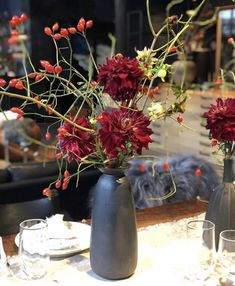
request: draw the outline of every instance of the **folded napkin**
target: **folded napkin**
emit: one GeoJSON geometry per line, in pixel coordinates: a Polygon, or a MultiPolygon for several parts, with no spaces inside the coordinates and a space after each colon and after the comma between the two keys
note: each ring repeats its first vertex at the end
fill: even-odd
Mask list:
{"type": "Polygon", "coordinates": [[[46,219],[46,220],[48,224],[49,238],[52,239],[70,239],[77,238],[77,233],[72,226],[72,223],[67,221],[63,221],[63,215],[61,214],[57,214],[52,216],[51,217],[46,219]]]}
{"type": "Polygon", "coordinates": [[[67,221],[63,221],[63,215],[59,214],[57,214],[47,219],[49,235],[49,249],[52,250],[57,250],[70,248],[75,247],[77,247],[79,244],[78,232],[73,228],[73,224],[72,223],[67,221]]]}

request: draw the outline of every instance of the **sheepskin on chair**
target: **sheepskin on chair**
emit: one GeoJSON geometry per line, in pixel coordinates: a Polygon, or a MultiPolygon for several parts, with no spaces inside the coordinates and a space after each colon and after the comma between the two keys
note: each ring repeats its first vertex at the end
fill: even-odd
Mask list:
{"type": "Polygon", "coordinates": [[[175,156],[167,158],[155,159],[145,159],[141,158],[130,160],[130,167],[126,173],[133,191],[136,207],[140,209],[161,205],[169,203],[180,202],[194,199],[198,197],[205,200],[209,200],[209,199],[214,187],[219,184],[219,178],[216,172],[210,164],[204,160],[190,155],[183,156],[175,156]],[[160,199],[174,190],[173,186],[172,177],[176,188],[176,193],[164,200],[160,199]],[[169,171],[163,170],[163,165],[166,160],[169,164],[169,171]],[[201,176],[195,176],[195,170],[200,168],[201,172],[201,176]]]}

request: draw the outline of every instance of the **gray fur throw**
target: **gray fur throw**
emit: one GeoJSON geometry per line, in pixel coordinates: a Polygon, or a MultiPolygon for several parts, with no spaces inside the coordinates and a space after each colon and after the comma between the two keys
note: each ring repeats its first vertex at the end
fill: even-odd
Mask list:
{"type": "Polygon", "coordinates": [[[139,158],[131,160],[129,169],[125,172],[133,191],[136,207],[140,209],[161,205],[169,203],[180,202],[194,199],[198,197],[208,201],[209,199],[214,187],[218,185],[220,181],[218,176],[211,164],[200,158],[189,155],[183,156],[173,156],[168,158],[154,159],[139,158]],[[166,199],[160,199],[174,190],[173,185],[173,180],[176,187],[176,192],[171,196],[166,199]],[[163,170],[163,165],[166,160],[169,164],[169,171],[163,170]],[[201,176],[195,176],[195,170],[199,168],[201,171],[201,176]]]}

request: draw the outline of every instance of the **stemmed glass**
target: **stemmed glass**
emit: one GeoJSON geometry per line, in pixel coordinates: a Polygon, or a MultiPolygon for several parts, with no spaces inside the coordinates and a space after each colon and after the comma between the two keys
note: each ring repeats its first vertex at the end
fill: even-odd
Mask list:
{"type": "Polygon", "coordinates": [[[186,265],[186,277],[190,280],[196,285],[202,286],[205,279],[209,277],[209,276],[213,271],[216,262],[215,239],[215,225],[211,221],[205,220],[192,220],[187,223],[187,261],[185,261],[186,265]]]}
{"type": "Polygon", "coordinates": [[[223,275],[224,276],[235,282],[235,230],[225,230],[220,233],[219,241],[218,260],[218,261],[222,267],[223,275]]]}

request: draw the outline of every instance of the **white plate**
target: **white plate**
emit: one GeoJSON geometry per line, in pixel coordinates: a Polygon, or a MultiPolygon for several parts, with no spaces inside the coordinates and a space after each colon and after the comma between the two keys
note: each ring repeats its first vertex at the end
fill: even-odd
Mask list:
{"type": "MultiPolygon", "coordinates": [[[[75,222],[63,222],[67,225],[69,225],[69,228],[72,229],[73,233],[77,236],[71,239],[58,239],[50,238],[50,245],[52,246],[50,250],[49,249],[50,257],[55,258],[57,258],[66,257],[83,251],[89,249],[90,245],[90,239],[91,227],[88,225],[83,223],[75,222]],[[56,249],[58,244],[60,245],[61,242],[65,246],[58,249],[56,249]]],[[[18,248],[19,245],[19,233],[18,233],[15,238],[15,243],[18,248]]]]}

